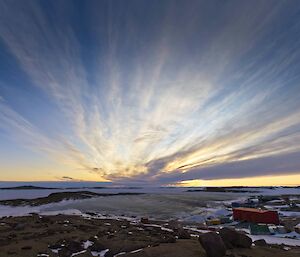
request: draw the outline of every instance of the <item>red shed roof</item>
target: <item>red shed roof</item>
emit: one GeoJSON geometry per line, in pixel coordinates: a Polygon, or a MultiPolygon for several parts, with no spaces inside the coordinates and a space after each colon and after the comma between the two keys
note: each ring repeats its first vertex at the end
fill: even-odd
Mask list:
{"type": "Polygon", "coordinates": [[[238,208],[234,208],[234,210],[238,210],[250,212],[257,213],[262,213],[273,212],[275,211],[267,210],[258,209],[252,208],[248,208],[240,207],[238,208]]]}

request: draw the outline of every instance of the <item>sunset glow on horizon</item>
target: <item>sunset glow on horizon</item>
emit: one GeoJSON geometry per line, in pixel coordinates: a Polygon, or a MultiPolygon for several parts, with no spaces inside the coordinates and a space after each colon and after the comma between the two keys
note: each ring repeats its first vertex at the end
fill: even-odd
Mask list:
{"type": "Polygon", "coordinates": [[[246,187],[259,186],[265,187],[272,186],[299,186],[300,175],[284,175],[280,176],[262,176],[250,178],[225,179],[209,180],[199,180],[181,181],[180,183],[174,184],[168,186],[191,187],[224,187],[229,186],[227,187],[242,186],[246,187]]]}

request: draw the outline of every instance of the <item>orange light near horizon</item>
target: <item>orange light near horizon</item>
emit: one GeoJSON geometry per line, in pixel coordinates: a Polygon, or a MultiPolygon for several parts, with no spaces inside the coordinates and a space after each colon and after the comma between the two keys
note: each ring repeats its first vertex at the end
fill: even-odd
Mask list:
{"type": "Polygon", "coordinates": [[[199,179],[183,181],[172,185],[182,187],[191,187],[214,186],[296,186],[300,185],[300,173],[295,175],[289,175],[269,176],[265,176],[242,178],[225,179],[207,180],[203,180],[199,179]]]}

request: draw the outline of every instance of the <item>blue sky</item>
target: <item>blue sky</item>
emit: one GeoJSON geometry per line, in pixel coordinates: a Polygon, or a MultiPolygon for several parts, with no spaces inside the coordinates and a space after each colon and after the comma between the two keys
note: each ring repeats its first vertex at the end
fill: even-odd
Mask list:
{"type": "Polygon", "coordinates": [[[262,176],[300,176],[300,62],[300,6],[294,1],[124,1],[2,1],[0,3],[0,180],[62,180],[67,177],[77,180],[109,181],[123,183],[178,184],[183,181],[258,178],[262,176]]]}

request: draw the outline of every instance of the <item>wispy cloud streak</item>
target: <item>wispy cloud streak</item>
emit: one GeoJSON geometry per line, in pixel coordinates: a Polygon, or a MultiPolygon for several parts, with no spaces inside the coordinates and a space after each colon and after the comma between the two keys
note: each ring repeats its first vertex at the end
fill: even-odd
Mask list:
{"type": "MultiPolygon", "coordinates": [[[[93,1],[87,10],[91,13],[90,24],[93,44],[97,45],[93,58],[88,65],[82,56],[84,47],[71,18],[75,11],[65,6],[66,2],[52,6],[52,15],[37,1],[0,1],[0,37],[21,67],[39,90],[45,92],[58,107],[66,119],[66,126],[70,126],[70,134],[62,134],[52,137],[43,133],[2,100],[0,102],[2,127],[20,137],[19,141],[37,150],[50,155],[58,162],[68,163],[84,172],[93,172],[106,179],[116,181],[137,180],[159,182],[179,179],[242,177],[277,172],[295,173],[298,162],[292,167],[286,164],[285,170],[278,168],[279,162],[270,161],[278,157],[300,152],[300,127],[299,81],[300,37],[284,40],[299,31],[299,23],[285,30],[279,30],[276,35],[271,36],[273,26],[282,26],[276,18],[286,15],[293,7],[279,3],[273,6],[263,3],[233,5],[233,1],[216,9],[199,1],[187,6],[181,3],[176,6],[167,4],[157,17],[148,16],[143,19],[134,17],[132,9],[121,4],[105,4],[106,18],[95,13],[100,7],[93,1]],[[268,166],[260,166],[258,174],[254,169],[261,160],[269,160],[268,166]],[[219,15],[213,23],[206,14],[219,15]],[[151,19],[158,19],[158,23],[152,24],[151,19]],[[214,175],[206,176],[215,168],[214,175]],[[234,168],[234,174],[227,171],[234,168]],[[186,22],[186,26],[181,26],[181,22],[186,22]]],[[[287,158],[281,162],[296,160],[287,158]]]]}

